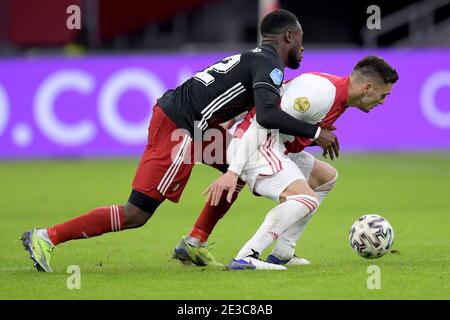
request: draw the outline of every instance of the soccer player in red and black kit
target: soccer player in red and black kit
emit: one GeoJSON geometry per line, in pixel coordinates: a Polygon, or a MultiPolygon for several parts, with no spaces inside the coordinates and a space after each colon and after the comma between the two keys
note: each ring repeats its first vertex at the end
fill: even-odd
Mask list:
{"type": "MultiPolygon", "coordinates": [[[[166,198],[174,202],[178,201],[191,173],[195,161],[183,161],[196,150],[191,146],[195,143],[196,131],[203,132],[209,128],[216,128],[225,132],[219,125],[256,106],[256,119],[263,127],[278,129],[283,133],[313,139],[325,150],[338,149],[337,138],[330,131],[294,118],[278,108],[280,101],[280,88],[284,75],[284,67],[298,69],[302,56],[302,29],[295,15],[285,10],[277,10],[267,15],[261,23],[262,45],[256,49],[226,58],[200,72],[175,89],[168,91],[157,101],[149,127],[148,143],[140,161],[132,186],[132,190],[127,204],[96,208],[85,214],[63,223],[48,228],[28,230],[21,235],[22,242],[38,270],[48,272],[52,271],[50,264],[54,246],[70,240],[94,237],[105,233],[139,227],[145,224],[159,206],[166,198]],[[173,132],[182,129],[186,129],[180,140],[173,141],[173,132]]],[[[236,198],[238,192],[233,192],[233,199],[220,199],[217,206],[206,205],[196,225],[197,230],[212,230],[216,221],[209,222],[208,216],[222,217],[236,198]]],[[[225,173],[228,169],[225,161],[211,165],[225,173]]],[[[208,258],[207,247],[199,252],[208,258]]],[[[235,189],[237,178],[229,191],[235,189]]],[[[208,144],[204,141],[200,141],[204,148],[208,144]]]]}

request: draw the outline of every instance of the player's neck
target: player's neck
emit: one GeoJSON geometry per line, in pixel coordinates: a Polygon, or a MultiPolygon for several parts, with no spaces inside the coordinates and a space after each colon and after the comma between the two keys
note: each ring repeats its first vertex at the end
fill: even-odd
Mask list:
{"type": "Polygon", "coordinates": [[[283,62],[283,66],[286,66],[286,62],[283,59],[283,53],[281,49],[278,41],[273,39],[263,39],[262,41],[262,45],[269,45],[275,49],[273,50],[275,50],[282,61],[283,62]]]}
{"type": "Polygon", "coordinates": [[[349,78],[348,94],[348,98],[346,104],[346,106],[357,106],[359,102],[361,97],[359,92],[358,87],[355,80],[351,75],[349,78]]]}

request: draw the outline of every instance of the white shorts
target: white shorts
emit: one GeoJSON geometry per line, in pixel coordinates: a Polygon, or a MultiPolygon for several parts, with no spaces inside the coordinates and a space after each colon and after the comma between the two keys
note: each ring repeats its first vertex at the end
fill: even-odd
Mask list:
{"type": "Polygon", "coordinates": [[[241,174],[241,178],[246,181],[253,193],[273,200],[278,203],[280,194],[293,182],[297,180],[307,180],[310,176],[314,166],[315,160],[314,156],[307,152],[303,151],[302,152],[289,154],[281,159],[282,165],[282,169],[277,173],[270,175],[261,174],[270,171],[269,163],[266,167],[260,167],[248,170],[243,170],[241,174]]]}

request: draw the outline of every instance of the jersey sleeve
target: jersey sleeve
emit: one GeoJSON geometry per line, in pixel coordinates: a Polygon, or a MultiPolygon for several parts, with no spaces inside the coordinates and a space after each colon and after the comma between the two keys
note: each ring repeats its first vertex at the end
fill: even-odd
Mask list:
{"type": "Polygon", "coordinates": [[[281,109],[295,118],[301,120],[314,124],[318,123],[323,120],[332,107],[336,94],[336,89],[334,85],[325,78],[310,74],[304,74],[288,82],[282,89],[283,95],[281,101],[281,109]]]}

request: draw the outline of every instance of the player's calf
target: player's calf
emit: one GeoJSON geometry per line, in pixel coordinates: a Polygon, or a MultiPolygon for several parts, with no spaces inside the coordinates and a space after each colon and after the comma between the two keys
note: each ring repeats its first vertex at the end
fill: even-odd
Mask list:
{"type": "Polygon", "coordinates": [[[117,205],[96,208],[84,214],[67,221],[48,228],[31,230],[24,233],[21,238],[25,248],[29,253],[31,258],[34,262],[36,267],[39,271],[51,272],[50,262],[54,246],[71,240],[95,237],[110,232],[116,232],[131,228],[142,226],[151,216],[154,211],[161,202],[154,200],[153,209],[147,212],[133,204],[129,203],[125,206],[117,205]]]}
{"type": "Polygon", "coordinates": [[[152,215],[152,213],[150,213],[146,212],[141,209],[130,203],[127,203],[123,208],[124,225],[124,229],[126,229],[137,228],[143,226],[149,220],[152,215]]]}

